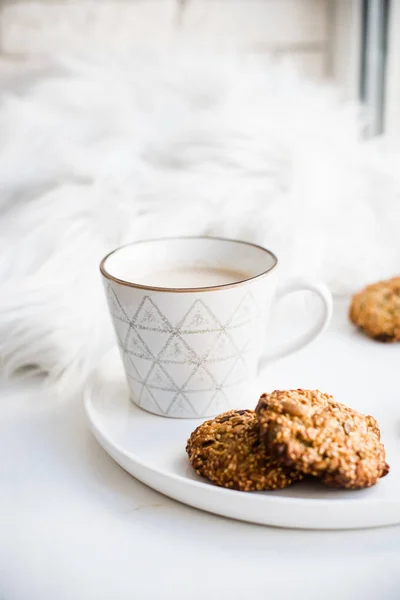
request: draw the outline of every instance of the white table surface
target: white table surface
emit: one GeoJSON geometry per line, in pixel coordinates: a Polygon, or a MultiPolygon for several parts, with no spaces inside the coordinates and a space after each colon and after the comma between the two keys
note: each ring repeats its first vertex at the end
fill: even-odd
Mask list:
{"type": "MultiPolygon", "coordinates": [[[[338,600],[398,600],[400,596],[400,526],[376,529],[332,532],[276,529],[233,521],[198,511],[164,497],[136,481],[113,462],[97,443],[89,431],[79,397],[68,403],[56,400],[51,393],[41,390],[39,382],[13,383],[2,382],[0,405],[0,600],[155,600],[240,599],[267,598],[271,600],[284,598],[338,600]]],[[[359,353],[346,353],[346,335],[357,336],[345,319],[345,307],[338,306],[330,329],[322,338],[306,349],[276,364],[265,377],[265,389],[277,386],[318,387],[335,394],[357,407],[357,395],[383,393],[377,417],[400,422],[400,404],[392,407],[385,404],[385,389],[396,384],[400,354],[400,346],[376,344],[359,336],[359,353]]]]}

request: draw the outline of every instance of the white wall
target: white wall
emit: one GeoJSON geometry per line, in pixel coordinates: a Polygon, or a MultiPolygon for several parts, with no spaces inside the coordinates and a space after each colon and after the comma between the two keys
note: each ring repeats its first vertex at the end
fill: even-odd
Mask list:
{"type": "Polygon", "coordinates": [[[96,45],[103,47],[128,48],[137,45],[167,45],[188,40],[209,46],[224,47],[234,46],[243,49],[270,53],[278,58],[290,57],[306,74],[316,78],[334,77],[350,93],[354,77],[350,69],[349,52],[349,40],[354,40],[354,23],[347,23],[355,15],[349,9],[360,0],[68,0],[3,0],[0,18],[0,46],[3,54],[22,57],[26,55],[40,57],[62,51],[96,45]],[[336,65],[339,54],[341,66],[336,65]]]}

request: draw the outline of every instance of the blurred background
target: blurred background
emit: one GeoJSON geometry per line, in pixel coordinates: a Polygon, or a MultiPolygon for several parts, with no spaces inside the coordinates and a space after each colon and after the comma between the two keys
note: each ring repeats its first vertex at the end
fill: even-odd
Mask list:
{"type": "Polygon", "coordinates": [[[3,85],[8,75],[16,76],[16,63],[21,71],[38,69],[49,56],[73,50],[77,51],[96,46],[111,49],[127,49],[143,45],[164,48],[183,40],[195,41],[209,48],[234,48],[270,55],[275,59],[290,58],[305,75],[319,81],[332,81],[348,100],[361,100],[368,107],[370,121],[367,135],[396,130],[399,124],[400,88],[400,0],[93,0],[1,0],[0,39],[2,57],[3,85]]]}
{"type": "Polygon", "coordinates": [[[0,354],[9,373],[33,364],[58,379],[67,373],[69,382],[81,382],[113,340],[98,274],[98,262],[108,251],[132,240],[170,235],[213,234],[259,242],[277,252],[285,274],[322,278],[336,295],[350,294],[369,282],[395,275],[399,266],[400,187],[398,130],[400,125],[400,0],[1,0],[0,5],[0,269],[0,354]]]}

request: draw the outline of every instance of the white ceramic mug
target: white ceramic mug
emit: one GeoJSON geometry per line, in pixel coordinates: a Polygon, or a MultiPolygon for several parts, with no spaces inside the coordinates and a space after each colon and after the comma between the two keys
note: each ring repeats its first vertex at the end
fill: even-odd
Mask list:
{"type": "Polygon", "coordinates": [[[332,297],[324,284],[305,280],[290,280],[277,288],[278,260],[272,252],[254,244],[227,239],[203,237],[183,237],[137,242],[115,250],[102,259],[100,267],[104,280],[108,302],[126,374],[132,401],[147,411],[167,417],[192,418],[212,416],[233,408],[243,406],[261,365],[299,349],[310,342],[325,329],[330,319],[332,308],[332,297]],[[273,353],[266,357],[264,351],[272,301],[299,290],[307,290],[315,293],[322,300],[323,310],[312,330],[289,344],[275,348],[273,353]],[[146,280],[146,272],[166,271],[177,266],[184,268],[228,269],[245,273],[245,279],[225,284],[206,287],[161,287],[139,283],[146,280]]]}

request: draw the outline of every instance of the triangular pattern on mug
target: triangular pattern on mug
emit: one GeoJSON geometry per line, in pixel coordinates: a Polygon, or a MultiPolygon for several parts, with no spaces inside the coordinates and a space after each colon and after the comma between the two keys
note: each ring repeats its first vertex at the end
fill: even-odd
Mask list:
{"type": "Polygon", "coordinates": [[[185,394],[179,393],[169,408],[167,414],[170,416],[180,416],[178,417],[192,416],[196,413],[193,408],[190,404],[188,400],[184,395],[185,394]]]}
{"type": "Polygon", "coordinates": [[[135,326],[139,329],[149,329],[157,331],[171,331],[171,326],[169,322],[152,299],[147,295],[143,300],[143,301],[135,317],[135,326]]]}
{"type": "Polygon", "coordinates": [[[167,363],[162,363],[165,370],[173,381],[177,389],[183,388],[187,381],[191,378],[198,366],[194,363],[181,363],[169,362],[167,363]]]}
{"type": "Polygon", "coordinates": [[[139,402],[139,406],[145,406],[148,411],[158,414],[165,414],[152,393],[146,386],[143,386],[143,390],[139,402]]]}
{"type": "Polygon", "coordinates": [[[230,338],[240,354],[244,353],[245,351],[254,346],[257,342],[257,336],[252,325],[246,327],[240,326],[236,328],[232,327],[227,330],[230,338]]]}
{"type": "Polygon", "coordinates": [[[196,355],[194,352],[179,336],[176,335],[171,337],[167,344],[165,348],[160,354],[158,358],[160,362],[169,362],[169,361],[177,363],[196,362],[196,355]]]}
{"type": "Polygon", "coordinates": [[[145,381],[153,365],[153,362],[147,358],[140,357],[136,355],[126,354],[125,360],[130,360],[131,364],[139,374],[141,381],[145,381]]]}
{"type": "Polygon", "coordinates": [[[126,351],[142,358],[153,359],[152,355],[149,350],[145,345],[133,328],[132,327],[128,334],[128,338],[126,344],[126,351]]]}
{"type": "MultiPolygon", "coordinates": [[[[218,361],[217,369],[210,369],[217,383],[217,386],[223,386],[225,380],[231,371],[233,367],[237,360],[237,355],[228,358],[220,361],[218,361]]],[[[210,363],[207,363],[205,360],[204,365],[207,368],[210,363]]]]}
{"type": "Polygon", "coordinates": [[[169,390],[173,390],[177,391],[176,387],[172,379],[160,365],[155,364],[151,370],[147,378],[146,383],[147,386],[162,389],[169,390]]]}
{"type": "Polygon", "coordinates": [[[169,408],[173,402],[179,392],[175,390],[166,391],[164,390],[158,390],[155,388],[151,388],[150,392],[160,408],[160,413],[167,415],[169,408]]]}
{"type": "MultiPolygon", "coordinates": [[[[123,355],[123,360],[126,371],[129,377],[134,380],[142,383],[144,379],[139,372],[136,365],[136,361],[133,360],[134,357],[137,361],[137,358],[126,352],[123,355]]],[[[152,364],[148,361],[146,361],[148,365],[152,364]]]]}
{"type": "Polygon", "coordinates": [[[254,300],[251,293],[249,291],[242,299],[237,307],[233,313],[228,323],[228,327],[238,327],[247,323],[254,318],[254,313],[255,307],[254,300]]]}
{"type": "Polygon", "coordinates": [[[137,332],[143,342],[147,347],[151,349],[153,356],[158,356],[167,345],[170,336],[174,335],[167,331],[158,331],[151,329],[138,329],[137,332]]]}
{"type": "Polygon", "coordinates": [[[115,334],[117,339],[117,343],[119,347],[122,351],[126,351],[126,346],[125,342],[132,326],[129,322],[122,319],[116,318],[114,316],[114,322],[115,334]]]}
{"type": "Polygon", "coordinates": [[[232,357],[238,355],[238,350],[233,343],[231,339],[227,334],[228,333],[223,332],[218,338],[204,361],[207,362],[213,360],[225,360],[232,357]]]}
{"type": "Polygon", "coordinates": [[[131,378],[129,374],[127,372],[128,381],[129,385],[130,395],[134,402],[139,403],[143,392],[143,384],[136,380],[131,378]]]}
{"type": "Polygon", "coordinates": [[[215,381],[203,366],[200,365],[187,382],[184,388],[183,392],[198,391],[203,391],[214,390],[215,392],[216,383],[215,381]]]}
{"type": "Polygon", "coordinates": [[[110,284],[107,288],[107,294],[108,302],[111,314],[115,319],[120,320],[126,323],[130,322],[127,312],[121,303],[117,296],[115,291],[110,284]]]}
{"type": "Polygon", "coordinates": [[[228,410],[231,409],[230,403],[222,390],[218,390],[215,394],[210,405],[207,410],[207,414],[219,414],[228,410]]]}
{"type": "Polygon", "coordinates": [[[207,332],[195,333],[180,333],[179,337],[190,348],[192,348],[192,343],[195,347],[195,352],[201,362],[208,354],[215,344],[221,333],[220,331],[205,331],[207,332]]]}
{"type": "Polygon", "coordinates": [[[230,372],[225,379],[223,383],[223,387],[229,387],[237,384],[247,379],[247,370],[243,359],[239,358],[234,365],[230,372]]]}
{"type": "MultiPolygon", "coordinates": [[[[204,415],[207,416],[207,411],[211,405],[216,394],[215,389],[208,391],[204,391],[200,394],[197,392],[191,392],[185,391],[185,395],[188,399],[196,414],[200,416],[204,415]]],[[[218,412],[223,412],[222,410],[218,412]]]]}
{"type": "Polygon", "coordinates": [[[191,307],[180,325],[180,331],[187,333],[194,333],[204,331],[211,331],[220,329],[222,326],[202,300],[196,300],[191,307]]]}

